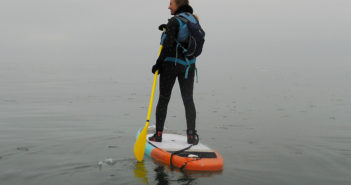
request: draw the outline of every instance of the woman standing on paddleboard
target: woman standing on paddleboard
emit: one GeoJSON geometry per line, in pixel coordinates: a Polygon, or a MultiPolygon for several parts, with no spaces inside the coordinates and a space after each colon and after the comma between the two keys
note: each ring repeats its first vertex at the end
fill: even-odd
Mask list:
{"type": "Polygon", "coordinates": [[[165,28],[164,36],[162,40],[163,48],[159,57],[156,63],[152,68],[152,72],[154,73],[159,69],[160,79],[160,91],[158,103],[156,109],[156,132],[153,136],[149,137],[150,141],[162,142],[162,134],[167,113],[167,109],[173,87],[177,77],[179,84],[183,101],[185,108],[185,112],[187,124],[187,142],[190,144],[197,144],[199,140],[197,134],[195,121],[196,119],[196,111],[193,96],[194,79],[196,70],[195,64],[196,58],[190,55],[185,56],[185,51],[183,46],[188,46],[188,40],[180,41],[181,33],[188,31],[186,30],[182,30],[185,22],[192,19],[194,23],[198,22],[198,18],[193,14],[193,10],[188,0],[170,0],[170,4],[168,8],[173,16],[172,18],[168,20],[168,24],[160,25],[159,29],[164,30],[165,28]]]}

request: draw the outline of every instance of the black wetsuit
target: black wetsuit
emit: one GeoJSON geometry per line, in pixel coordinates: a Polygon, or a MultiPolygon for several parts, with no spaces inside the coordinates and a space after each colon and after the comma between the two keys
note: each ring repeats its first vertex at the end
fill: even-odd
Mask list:
{"type": "MultiPolygon", "coordinates": [[[[163,49],[157,61],[159,65],[160,73],[160,91],[159,100],[156,109],[156,131],[163,131],[165,121],[167,113],[167,109],[173,87],[177,77],[178,80],[182,97],[185,108],[186,119],[187,123],[187,130],[195,130],[196,111],[194,102],[193,97],[193,93],[195,70],[195,64],[191,64],[188,74],[188,78],[185,78],[186,66],[174,62],[164,61],[165,57],[176,57],[176,40],[179,30],[179,24],[178,20],[173,16],[169,21],[166,27],[166,37],[163,45],[163,49]]],[[[193,13],[193,9],[188,5],[184,5],[186,6],[179,7],[176,14],[181,14],[179,13],[186,12],[193,13]]],[[[181,49],[178,50],[177,58],[184,60],[184,56],[181,49]]]]}

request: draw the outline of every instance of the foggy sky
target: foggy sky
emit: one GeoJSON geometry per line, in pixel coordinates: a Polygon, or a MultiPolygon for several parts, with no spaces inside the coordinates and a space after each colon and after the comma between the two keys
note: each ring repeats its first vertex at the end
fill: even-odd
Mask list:
{"type": "MultiPolygon", "coordinates": [[[[159,43],[160,33],[157,29],[158,25],[166,22],[170,17],[167,0],[135,1],[105,0],[101,1],[83,0],[62,0],[58,1],[36,0],[26,1],[22,0],[2,0],[0,8],[0,65],[12,65],[19,68],[48,66],[53,71],[61,69],[63,73],[72,68],[84,67],[89,65],[93,68],[102,68],[122,76],[127,75],[132,71],[136,74],[146,75],[150,73],[150,68],[155,61],[159,43]]],[[[205,80],[215,65],[228,79],[233,69],[239,66],[292,65],[306,66],[335,65],[350,67],[351,35],[350,10],[351,2],[347,0],[268,0],[264,1],[256,0],[240,0],[236,1],[228,0],[193,0],[189,2],[199,16],[202,25],[207,34],[205,47],[203,55],[199,57],[199,66],[203,71],[201,75],[205,80]]]]}

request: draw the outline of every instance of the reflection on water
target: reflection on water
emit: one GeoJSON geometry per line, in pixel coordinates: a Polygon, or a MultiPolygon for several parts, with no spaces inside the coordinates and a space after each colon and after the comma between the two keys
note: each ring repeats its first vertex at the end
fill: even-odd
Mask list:
{"type": "Polygon", "coordinates": [[[168,175],[165,171],[164,166],[159,166],[155,168],[154,171],[156,172],[155,179],[156,180],[158,185],[167,185],[169,184],[169,180],[168,175]]]}
{"type": "Polygon", "coordinates": [[[163,185],[167,185],[171,183],[169,182],[175,182],[179,184],[189,185],[194,184],[196,184],[196,180],[199,178],[206,177],[210,177],[214,175],[222,174],[222,172],[206,172],[192,171],[188,171],[176,169],[172,169],[169,167],[158,163],[154,168],[154,174],[148,174],[148,172],[145,166],[144,162],[136,162],[134,170],[134,176],[141,182],[145,184],[149,184],[148,175],[152,175],[153,177],[154,183],[151,184],[163,185]],[[176,176],[176,179],[172,179],[170,178],[175,178],[176,176]]]}
{"type": "Polygon", "coordinates": [[[149,184],[148,181],[147,175],[147,171],[145,167],[144,162],[136,162],[134,170],[134,176],[142,182],[142,183],[149,184]]]}

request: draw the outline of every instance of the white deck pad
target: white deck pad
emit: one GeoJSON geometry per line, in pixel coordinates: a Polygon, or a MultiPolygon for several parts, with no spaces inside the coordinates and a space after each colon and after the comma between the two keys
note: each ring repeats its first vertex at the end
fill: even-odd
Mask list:
{"type": "MultiPolygon", "coordinates": [[[[162,149],[166,151],[175,151],[183,149],[189,146],[191,145],[187,143],[187,137],[182,135],[177,134],[165,133],[162,134],[162,142],[157,142],[149,141],[148,138],[154,134],[152,133],[153,134],[148,134],[147,139],[147,141],[151,143],[157,147],[162,149]]],[[[214,151],[207,146],[199,142],[198,144],[193,146],[188,150],[186,151],[193,152],[210,152],[214,151]]]]}

